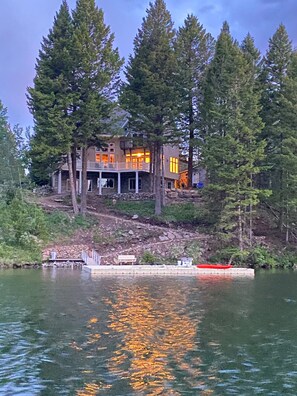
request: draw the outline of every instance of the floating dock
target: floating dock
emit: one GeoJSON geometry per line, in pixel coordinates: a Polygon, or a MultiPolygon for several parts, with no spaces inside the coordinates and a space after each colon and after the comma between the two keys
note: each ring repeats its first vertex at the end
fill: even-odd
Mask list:
{"type": "Polygon", "coordinates": [[[203,269],[192,266],[187,267],[171,265],[85,265],[81,268],[92,275],[104,276],[105,275],[164,275],[179,276],[212,275],[226,277],[234,276],[235,277],[254,277],[255,274],[254,269],[244,268],[215,269],[203,269]]]}

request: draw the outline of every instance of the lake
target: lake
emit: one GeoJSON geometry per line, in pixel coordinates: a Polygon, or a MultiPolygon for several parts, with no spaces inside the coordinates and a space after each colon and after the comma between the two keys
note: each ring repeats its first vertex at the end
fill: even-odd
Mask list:
{"type": "Polygon", "coordinates": [[[254,278],[222,278],[214,276],[170,277],[115,277],[91,278],[78,270],[7,270],[0,273],[0,395],[87,395],[203,395],[297,395],[297,272],[258,272],[254,278]]]}

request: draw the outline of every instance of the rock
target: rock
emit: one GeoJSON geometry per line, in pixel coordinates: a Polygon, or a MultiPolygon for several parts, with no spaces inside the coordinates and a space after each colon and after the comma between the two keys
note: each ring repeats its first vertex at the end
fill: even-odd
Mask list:
{"type": "Polygon", "coordinates": [[[161,242],[169,240],[168,239],[168,237],[163,235],[159,236],[159,239],[161,242]]]}
{"type": "Polygon", "coordinates": [[[129,230],[128,234],[131,236],[135,235],[134,234],[133,230],[129,230]]]}
{"type": "Polygon", "coordinates": [[[167,234],[168,238],[172,240],[173,239],[175,239],[175,235],[173,233],[169,232],[167,234]]]}
{"type": "Polygon", "coordinates": [[[136,214],[135,214],[132,216],[132,220],[136,220],[140,217],[136,214]]]}

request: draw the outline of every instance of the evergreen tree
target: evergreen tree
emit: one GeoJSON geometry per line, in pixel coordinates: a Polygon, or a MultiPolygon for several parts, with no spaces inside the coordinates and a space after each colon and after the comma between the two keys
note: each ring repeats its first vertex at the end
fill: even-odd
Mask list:
{"type": "MultiPolygon", "coordinates": [[[[261,70],[261,56],[260,52],[255,46],[254,40],[252,36],[251,36],[249,32],[246,37],[244,39],[241,46],[241,49],[245,58],[249,64],[251,69],[253,72],[254,78],[255,80],[259,79],[259,77],[261,70]]],[[[256,89],[258,85],[259,84],[256,84],[256,89]]]]}
{"type": "Polygon", "coordinates": [[[262,136],[267,142],[266,153],[266,166],[269,170],[267,174],[268,182],[272,192],[271,201],[280,212],[279,221],[279,226],[282,231],[284,220],[284,212],[285,204],[284,200],[285,182],[284,174],[286,165],[282,162],[284,145],[284,130],[287,112],[281,99],[284,93],[284,86],[292,53],[292,46],[285,28],[282,23],[269,41],[269,47],[266,55],[263,61],[263,67],[261,77],[263,86],[262,103],[262,118],[265,124],[262,136]]]}
{"type": "Polygon", "coordinates": [[[213,211],[217,211],[219,221],[218,228],[226,234],[236,235],[240,249],[243,249],[246,231],[246,213],[251,205],[256,205],[258,201],[259,191],[252,186],[250,176],[259,172],[255,161],[263,157],[264,143],[258,143],[257,138],[263,125],[259,116],[259,96],[256,92],[253,68],[231,37],[228,24],[225,22],[217,42],[214,57],[208,70],[205,85],[202,112],[202,123],[204,131],[204,143],[202,154],[208,177],[208,189],[211,207],[213,211]]]}
{"type": "Polygon", "coordinates": [[[34,81],[34,87],[28,89],[28,101],[29,107],[33,115],[35,124],[35,134],[31,141],[32,171],[44,177],[44,170],[50,174],[67,158],[72,200],[74,213],[78,213],[78,207],[76,197],[75,184],[76,176],[73,171],[71,152],[73,144],[73,137],[76,126],[72,115],[74,98],[73,87],[73,56],[72,52],[73,44],[73,27],[71,18],[66,1],[64,0],[59,11],[55,17],[53,26],[48,35],[43,40],[36,67],[36,75],[34,81]]]}
{"type": "Polygon", "coordinates": [[[157,215],[161,214],[162,206],[161,173],[161,159],[164,143],[172,141],[172,137],[175,126],[174,122],[177,114],[177,97],[175,80],[177,71],[176,60],[173,45],[173,41],[175,34],[171,17],[163,0],[157,0],[150,4],[142,24],[134,41],[134,54],[130,57],[126,72],[127,82],[124,87],[121,99],[123,107],[131,114],[130,122],[131,127],[146,134],[154,160],[153,168],[155,195],[155,211],[157,215]]]}
{"type": "Polygon", "coordinates": [[[18,149],[17,136],[11,128],[8,122],[7,114],[7,110],[0,100],[0,189],[11,189],[19,186],[24,179],[24,169],[21,156],[18,149]]]}
{"type": "MultiPolygon", "coordinates": [[[[249,68],[249,77],[254,90],[254,95],[259,98],[261,95],[261,85],[259,79],[260,74],[261,70],[261,57],[260,52],[255,46],[253,37],[248,33],[244,39],[242,43],[241,48],[243,54],[248,64],[249,68]]],[[[248,210],[245,217],[249,217],[249,221],[246,222],[246,227],[250,242],[252,242],[253,232],[252,234],[253,226],[253,214],[254,214],[252,202],[251,202],[248,210]]],[[[255,176],[254,174],[251,174],[250,181],[250,186],[257,186],[257,180],[254,180],[255,176]]],[[[262,137],[258,135],[259,144],[263,145],[262,137]]],[[[261,157],[254,163],[260,166],[261,162],[261,157]]],[[[261,195],[265,195],[264,190],[261,195]]],[[[266,191],[266,196],[268,193],[266,191]]]]}
{"type": "Polygon", "coordinates": [[[295,52],[292,56],[288,67],[287,76],[284,80],[283,93],[281,98],[282,118],[281,132],[282,134],[282,150],[279,156],[279,165],[282,171],[283,191],[282,209],[283,213],[283,223],[285,227],[286,242],[288,243],[292,237],[296,240],[297,204],[297,131],[296,127],[297,123],[297,53],[295,52]]]}
{"type": "Polygon", "coordinates": [[[75,118],[77,128],[76,133],[77,141],[82,149],[82,180],[81,203],[81,212],[84,214],[86,210],[87,184],[87,155],[88,147],[94,144],[99,147],[102,143],[102,134],[106,133],[107,125],[106,121],[115,105],[114,101],[119,85],[119,72],[123,62],[119,56],[118,50],[113,48],[114,35],[110,33],[110,27],[105,25],[103,11],[95,5],[95,0],[78,0],[73,14],[74,32],[74,58],[75,62],[74,75],[75,100],[74,105],[75,118]]]}
{"type": "Polygon", "coordinates": [[[188,15],[182,27],[178,30],[177,34],[176,45],[175,45],[178,63],[178,74],[177,81],[179,96],[179,109],[180,113],[179,124],[180,129],[183,133],[183,146],[185,145],[188,152],[188,188],[192,187],[193,159],[194,147],[198,145],[195,140],[198,136],[198,130],[200,110],[200,105],[202,98],[202,94],[201,89],[207,66],[213,53],[214,45],[214,41],[210,34],[207,34],[205,30],[194,15],[188,15]]]}

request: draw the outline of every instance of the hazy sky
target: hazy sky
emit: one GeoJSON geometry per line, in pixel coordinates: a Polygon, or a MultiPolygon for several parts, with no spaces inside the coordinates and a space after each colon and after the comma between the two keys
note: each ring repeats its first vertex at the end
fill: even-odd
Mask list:
{"type": "MultiPolygon", "coordinates": [[[[31,86],[35,73],[35,64],[42,37],[47,35],[53,23],[53,19],[60,6],[62,0],[0,0],[0,99],[8,109],[9,120],[13,125],[19,123],[22,127],[33,125],[32,118],[27,108],[26,99],[26,87],[31,86]]],[[[216,38],[225,19],[229,22],[231,33],[240,42],[249,31],[254,38],[256,45],[264,54],[267,48],[268,40],[274,33],[281,22],[285,25],[295,47],[297,43],[297,0],[167,0],[167,6],[172,15],[176,27],[180,26],[189,12],[195,14],[206,29],[216,38]]],[[[110,26],[115,35],[115,43],[119,48],[121,56],[127,57],[132,50],[134,38],[145,14],[149,1],[145,0],[96,0],[97,5],[104,10],[105,20],[110,26]]],[[[74,9],[76,0],[68,0],[70,9],[74,9]]]]}

